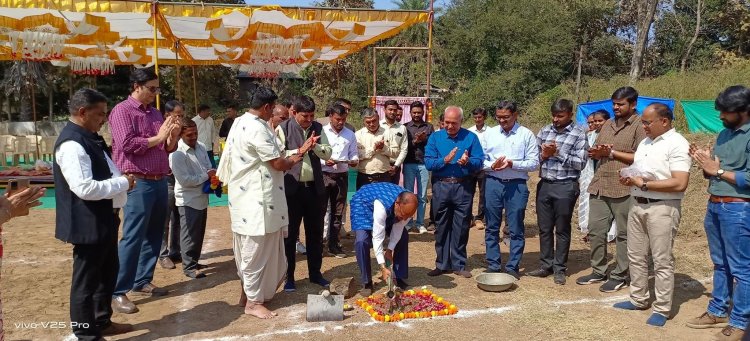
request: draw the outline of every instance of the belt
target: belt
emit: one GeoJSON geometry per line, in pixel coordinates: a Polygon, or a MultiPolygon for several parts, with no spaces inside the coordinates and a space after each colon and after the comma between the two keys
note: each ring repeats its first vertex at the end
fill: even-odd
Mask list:
{"type": "Polygon", "coordinates": [[[729,197],[725,196],[719,196],[711,195],[709,199],[710,202],[715,203],[750,203],[750,198],[729,197]]]}
{"type": "Polygon", "coordinates": [[[637,203],[642,204],[647,204],[664,201],[664,199],[655,199],[640,197],[634,196],[636,197],[633,197],[637,203]]]}
{"type": "Polygon", "coordinates": [[[558,184],[574,182],[578,182],[579,179],[577,178],[569,178],[567,179],[553,179],[555,180],[549,179],[543,179],[540,181],[553,184],[558,184]]]}
{"type": "Polygon", "coordinates": [[[466,178],[462,177],[443,177],[441,178],[437,178],[434,180],[447,183],[460,183],[466,180],[466,178]]]}
{"type": "Polygon", "coordinates": [[[139,179],[152,180],[156,181],[160,180],[166,176],[162,175],[153,175],[138,173],[129,173],[129,175],[131,175],[139,179]]]}
{"type": "Polygon", "coordinates": [[[306,188],[313,187],[315,186],[315,182],[313,181],[309,181],[305,182],[298,182],[299,185],[306,188]]]}
{"type": "Polygon", "coordinates": [[[494,179],[495,180],[503,183],[516,182],[525,182],[528,180],[519,178],[511,179],[503,179],[495,177],[490,175],[489,177],[494,179]]]}

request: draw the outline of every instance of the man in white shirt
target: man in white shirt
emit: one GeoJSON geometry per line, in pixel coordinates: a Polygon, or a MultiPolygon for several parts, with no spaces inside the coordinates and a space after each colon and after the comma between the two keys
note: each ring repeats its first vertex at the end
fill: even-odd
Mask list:
{"type": "Polygon", "coordinates": [[[392,177],[390,163],[391,149],[386,147],[385,136],[385,129],[379,125],[379,118],[377,112],[371,108],[365,108],[362,112],[363,127],[355,133],[357,144],[359,161],[356,185],[357,189],[367,184],[378,182],[390,182],[392,177]]]}
{"type": "Polygon", "coordinates": [[[345,127],[347,111],[343,106],[334,105],[328,109],[329,123],[323,127],[323,133],[326,137],[331,148],[331,158],[327,160],[321,160],[326,199],[329,207],[328,225],[326,226],[328,231],[328,251],[338,258],[345,258],[346,254],[341,247],[339,235],[343,226],[342,222],[348,189],[348,170],[350,166],[354,167],[359,163],[356,140],[354,132],[345,127]]]}
{"type": "Polygon", "coordinates": [[[170,167],[175,178],[175,202],[180,218],[180,249],[183,266],[183,271],[186,276],[194,279],[206,277],[200,270],[198,262],[200,258],[207,220],[208,194],[203,191],[204,184],[212,178],[216,173],[209,160],[204,145],[198,141],[196,123],[190,120],[183,120],[183,125],[181,135],[177,150],[169,155],[170,167]]]}
{"type": "Polygon", "coordinates": [[[380,182],[363,186],[353,196],[350,203],[351,211],[352,228],[356,236],[355,244],[357,261],[361,276],[360,281],[363,285],[361,293],[364,297],[371,295],[373,288],[371,273],[371,266],[370,249],[374,248],[377,261],[380,266],[382,279],[386,280],[391,277],[391,270],[388,266],[392,265],[395,278],[395,285],[404,290],[409,285],[404,281],[408,276],[408,235],[404,228],[416,211],[418,204],[416,195],[397,185],[386,182],[380,182]],[[386,234],[389,234],[389,242],[385,242],[386,234]]]}
{"type": "MultiPolygon", "coordinates": [[[[473,215],[473,198],[472,201],[472,207],[470,211],[469,219],[470,227],[476,225],[477,229],[480,230],[484,229],[485,223],[484,224],[485,216],[484,212],[485,206],[485,201],[484,197],[485,189],[485,177],[486,173],[483,169],[472,175],[474,184],[471,186],[472,190],[476,191],[477,184],[479,191],[479,201],[476,215],[473,215]]],[[[475,123],[475,125],[467,129],[477,135],[484,151],[487,147],[487,143],[485,139],[485,134],[490,127],[485,124],[488,115],[486,109],[482,108],[475,108],[472,112],[472,117],[475,123]]]]}
{"type": "Polygon", "coordinates": [[[207,150],[207,154],[211,163],[213,169],[216,167],[213,151],[213,145],[215,134],[215,128],[213,120],[211,116],[211,111],[209,106],[205,104],[198,105],[198,113],[193,119],[197,126],[198,136],[198,141],[202,143],[207,150]]]}
{"type": "Polygon", "coordinates": [[[299,149],[300,153],[287,157],[277,142],[275,134],[267,122],[271,118],[277,97],[274,91],[262,86],[255,89],[247,114],[237,118],[228,136],[225,150],[216,174],[221,181],[228,184],[229,207],[234,244],[234,253],[236,264],[242,287],[241,305],[245,306],[245,313],[263,319],[273,318],[277,314],[265,308],[265,303],[271,300],[283,282],[287,271],[287,259],[285,255],[284,238],[288,236],[289,217],[283,178],[285,171],[302,161],[303,155],[313,148],[313,141],[306,143],[299,149]]]}
{"type": "Polygon", "coordinates": [[[380,126],[385,130],[384,134],[385,148],[389,149],[390,153],[390,169],[389,173],[391,177],[391,182],[397,185],[400,181],[401,171],[401,167],[407,155],[408,149],[408,135],[406,127],[399,122],[398,113],[400,106],[396,100],[389,100],[385,102],[385,118],[380,121],[380,126]]]}
{"type": "Polygon", "coordinates": [[[617,303],[613,307],[629,310],[646,310],[650,305],[649,281],[649,258],[653,259],[655,278],[655,300],[652,314],[646,323],[655,326],[664,326],[670,315],[674,288],[674,266],[673,245],[681,215],[681,201],[688,186],[691,163],[689,142],[672,127],[673,114],[665,104],[653,103],[646,108],[640,118],[647,137],[640,142],[635,152],[633,166],[648,174],[637,176],[620,177],[622,185],[631,186],[631,194],[635,201],[628,215],[628,246],[629,269],[631,278],[630,289],[630,300],[617,303]]]}
{"type": "Polygon", "coordinates": [[[119,210],[127,202],[127,191],[135,186],[135,177],[131,175],[122,175],[111,159],[111,151],[98,132],[106,120],[107,98],[96,90],[84,88],[77,91],[69,100],[70,121],[61,132],[55,147],[54,177],[56,193],[56,238],[73,245],[73,269],[70,298],[71,321],[76,321],[73,331],[78,339],[101,339],[103,335],[121,334],[132,330],[132,326],[119,324],[111,322],[112,311],[111,304],[118,272],[117,233],[120,221],[119,210]]]}

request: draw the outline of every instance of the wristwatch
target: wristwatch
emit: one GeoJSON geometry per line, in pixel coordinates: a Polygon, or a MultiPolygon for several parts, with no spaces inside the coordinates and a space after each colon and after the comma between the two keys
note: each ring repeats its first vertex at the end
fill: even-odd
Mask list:
{"type": "Polygon", "coordinates": [[[647,181],[644,181],[644,182],[640,187],[641,190],[645,192],[648,191],[647,181]]]}
{"type": "Polygon", "coordinates": [[[725,170],[721,169],[720,168],[717,172],[716,178],[717,177],[720,181],[725,172],[725,170]]]}
{"type": "Polygon", "coordinates": [[[611,149],[608,157],[610,160],[614,159],[614,154],[615,150],[613,149],[611,149]]]}

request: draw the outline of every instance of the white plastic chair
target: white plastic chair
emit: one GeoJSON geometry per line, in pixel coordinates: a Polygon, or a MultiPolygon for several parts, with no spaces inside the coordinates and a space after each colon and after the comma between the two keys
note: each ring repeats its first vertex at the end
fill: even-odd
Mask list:
{"type": "Polygon", "coordinates": [[[18,165],[20,162],[20,157],[23,156],[24,162],[30,165],[30,154],[33,154],[35,152],[35,148],[31,150],[31,142],[28,138],[24,137],[19,137],[14,140],[13,161],[13,165],[18,165]]]}
{"type": "Polygon", "coordinates": [[[46,157],[49,156],[49,161],[54,161],[54,147],[57,140],[58,136],[46,136],[41,138],[40,145],[40,157],[42,160],[46,160],[46,157]]]}
{"type": "Polygon", "coordinates": [[[16,137],[12,135],[0,135],[0,162],[4,167],[7,166],[7,154],[9,153],[13,154],[15,146],[15,141],[16,137]]]}

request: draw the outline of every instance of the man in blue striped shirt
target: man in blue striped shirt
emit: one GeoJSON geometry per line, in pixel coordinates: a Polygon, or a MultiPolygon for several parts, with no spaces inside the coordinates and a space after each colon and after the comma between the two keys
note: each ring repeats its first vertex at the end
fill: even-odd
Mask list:
{"type": "Polygon", "coordinates": [[[518,113],[517,105],[510,101],[501,101],[496,108],[495,115],[499,125],[488,130],[484,137],[486,141],[484,167],[487,173],[485,188],[485,204],[487,208],[485,215],[487,222],[485,233],[486,255],[488,265],[487,272],[501,272],[500,245],[499,247],[501,218],[504,210],[510,235],[510,256],[505,268],[506,272],[518,278],[519,265],[525,245],[524,220],[529,194],[527,185],[528,173],[537,169],[539,165],[539,154],[534,133],[517,123],[518,113]]]}
{"type": "Polygon", "coordinates": [[[586,166],[588,159],[587,151],[588,147],[586,131],[573,122],[573,102],[566,99],[559,99],[553,103],[551,110],[553,123],[544,127],[537,135],[537,145],[540,150],[540,176],[541,180],[537,186],[536,204],[537,220],[540,232],[540,255],[541,265],[539,269],[528,273],[529,276],[546,277],[554,273],[554,283],[564,285],[566,281],[566,265],[570,248],[572,215],[579,193],[579,179],[581,170],[586,166]]]}
{"type": "Polygon", "coordinates": [[[480,169],[484,155],[478,137],[461,126],[463,111],[460,107],[450,106],[445,109],[445,128],[430,135],[425,150],[425,166],[432,172],[432,187],[434,211],[437,222],[436,238],[436,268],[428,273],[429,276],[436,276],[453,271],[457,275],[467,278],[471,278],[471,273],[465,269],[467,255],[466,248],[468,241],[468,222],[466,218],[470,213],[471,201],[474,194],[470,175],[480,169]]]}

